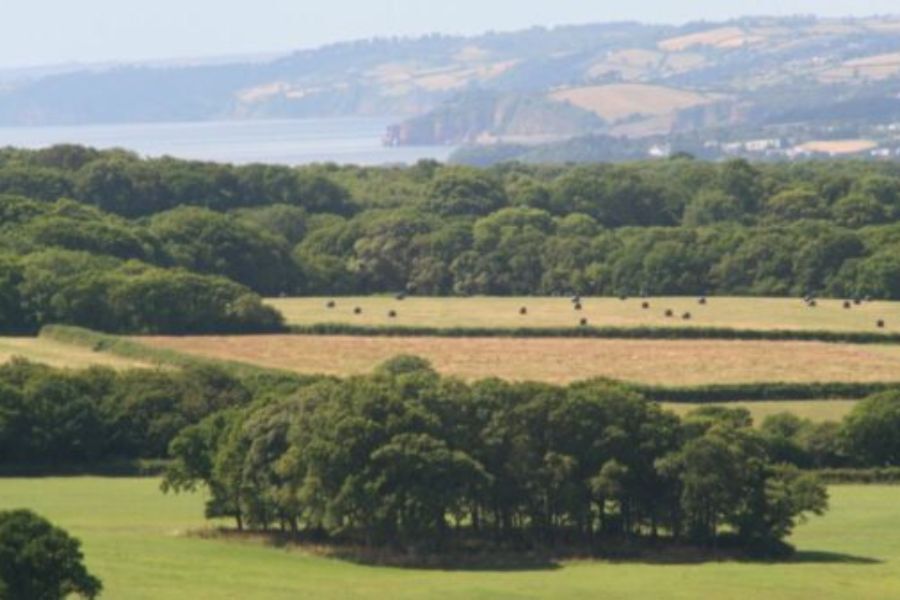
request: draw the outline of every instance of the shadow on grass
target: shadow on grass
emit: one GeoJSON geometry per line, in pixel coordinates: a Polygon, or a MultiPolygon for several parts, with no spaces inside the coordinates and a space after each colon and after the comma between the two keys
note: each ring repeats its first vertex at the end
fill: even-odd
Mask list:
{"type": "Polygon", "coordinates": [[[877,559],[825,551],[803,550],[780,559],[755,558],[736,548],[722,548],[715,550],[675,544],[620,544],[608,546],[605,551],[583,547],[523,550],[479,544],[461,544],[441,553],[413,548],[406,549],[365,547],[351,543],[336,543],[317,536],[293,535],[271,532],[241,532],[225,529],[192,533],[198,537],[255,543],[270,547],[301,552],[309,555],[341,561],[360,566],[396,568],[414,570],[429,570],[479,572],[551,571],[561,569],[567,561],[595,561],[612,565],[638,564],[661,566],[679,566],[723,563],[756,564],[778,566],[813,564],[875,565],[884,562],[877,559]]]}
{"type": "Polygon", "coordinates": [[[883,561],[877,559],[846,554],[823,551],[798,551],[787,561],[788,563],[831,564],[864,565],[870,565],[883,564],[883,561]]]}

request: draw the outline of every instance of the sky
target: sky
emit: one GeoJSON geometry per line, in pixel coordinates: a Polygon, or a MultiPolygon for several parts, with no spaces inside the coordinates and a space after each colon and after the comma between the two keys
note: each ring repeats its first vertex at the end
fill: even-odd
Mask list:
{"type": "Polygon", "coordinates": [[[280,52],[319,46],[331,42],[379,36],[417,35],[429,33],[470,34],[491,30],[513,30],[531,26],[627,20],[663,23],[679,23],[697,20],[720,20],[750,14],[846,16],[900,13],[899,0],[273,0],[0,0],[0,68],[83,62],[129,62],[154,59],[226,56],[280,52]]]}

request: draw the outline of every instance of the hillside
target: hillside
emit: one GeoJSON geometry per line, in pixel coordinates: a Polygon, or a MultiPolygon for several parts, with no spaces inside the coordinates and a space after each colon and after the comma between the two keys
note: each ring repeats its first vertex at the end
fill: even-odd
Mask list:
{"type": "Polygon", "coordinates": [[[857,144],[839,144],[833,154],[866,152],[888,157],[899,145],[894,139],[900,117],[900,18],[821,20],[810,17],[782,18],[756,17],[724,23],[694,23],[678,27],[624,23],[545,28],[468,37],[431,36],[418,39],[380,39],[339,44],[269,60],[191,65],[157,65],[102,67],[11,81],[0,88],[0,125],[32,125],[378,115],[394,115],[399,122],[386,133],[386,144],[516,143],[530,146],[589,134],[646,141],[638,154],[668,153],[668,147],[697,147],[711,154],[808,155],[821,153],[821,142],[852,140],[857,144]]]}

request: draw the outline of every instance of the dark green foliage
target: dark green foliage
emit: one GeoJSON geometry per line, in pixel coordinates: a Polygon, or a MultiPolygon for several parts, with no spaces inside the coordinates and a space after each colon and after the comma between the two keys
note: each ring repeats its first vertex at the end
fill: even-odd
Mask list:
{"type": "Polygon", "coordinates": [[[0,195],[0,209],[0,319],[8,329],[27,330],[55,320],[114,331],[266,331],[277,325],[277,317],[260,306],[246,290],[265,295],[382,293],[518,295],[807,295],[900,299],[900,171],[894,163],[827,162],[787,165],[755,165],[739,160],[715,165],[685,158],[623,165],[539,166],[508,164],[482,170],[423,162],[410,168],[236,166],[165,159],[143,160],[129,153],[64,146],[41,151],[0,150],[0,195]],[[154,322],[136,306],[98,316],[86,308],[119,286],[121,299],[132,303],[137,292],[168,299],[172,293],[187,293],[191,311],[214,303],[212,314],[164,315],[154,322]],[[73,265],[71,256],[48,254],[62,251],[88,253],[92,260],[77,259],[85,275],[63,294],[39,289],[19,275],[34,259],[46,272],[49,255],[73,265]],[[218,279],[191,279],[171,268],[180,267],[198,276],[221,276],[247,288],[239,290],[218,279]]]}
{"type": "Polygon", "coordinates": [[[95,368],[78,372],[54,369],[21,361],[13,361],[0,367],[0,468],[20,468],[36,470],[63,470],[67,467],[101,465],[128,460],[166,458],[170,441],[183,429],[220,410],[249,404],[252,396],[266,397],[271,384],[258,382],[252,391],[241,382],[220,369],[208,366],[191,367],[178,371],[127,371],[119,373],[108,369],[95,368]]]}
{"type": "Polygon", "coordinates": [[[900,467],[900,392],[895,390],[873,396],[856,406],[843,424],[842,433],[845,440],[848,452],[856,462],[863,466],[892,467],[900,467]]]}
{"type": "Polygon", "coordinates": [[[554,338],[639,339],[700,339],[785,341],[794,340],[860,344],[883,344],[890,345],[900,343],[900,334],[833,331],[736,329],[714,327],[659,327],[647,326],[625,327],[529,327],[515,328],[503,327],[493,328],[479,327],[475,328],[461,327],[438,328],[432,327],[395,325],[387,326],[371,326],[342,323],[324,323],[311,325],[292,325],[288,327],[291,332],[300,335],[392,336],[411,337],[445,337],[554,338]]]}
{"type": "Polygon", "coordinates": [[[624,538],[665,536],[701,545],[715,544],[722,526],[736,530],[740,546],[750,552],[770,555],[789,549],[783,542],[803,514],[823,512],[828,502],[823,489],[814,476],[776,465],[765,435],[752,429],[748,412],[707,411],[683,421],[621,385],[602,381],[586,382],[564,388],[532,383],[511,384],[492,379],[470,385],[439,377],[426,362],[414,357],[397,357],[369,376],[312,385],[289,397],[217,413],[180,433],[169,448],[174,459],[162,487],[166,490],[191,490],[203,484],[211,493],[206,515],[234,517],[238,527],[266,530],[272,527],[374,545],[398,545],[410,550],[439,551],[462,536],[526,547],[549,544],[587,544],[599,550],[624,538]]]}
{"type": "Polygon", "coordinates": [[[63,530],[53,526],[46,520],[27,510],[0,512],[0,598],[8,600],[63,600],[73,595],[85,598],[96,598],[103,588],[100,580],[90,574],[85,567],[79,541],[71,537],[63,530]]]}

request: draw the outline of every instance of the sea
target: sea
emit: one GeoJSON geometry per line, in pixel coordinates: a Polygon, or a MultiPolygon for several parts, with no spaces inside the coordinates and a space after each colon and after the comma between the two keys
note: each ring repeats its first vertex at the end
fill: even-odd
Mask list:
{"type": "Polygon", "coordinates": [[[147,157],[169,156],[179,158],[239,164],[260,163],[299,165],[324,162],[372,166],[398,164],[412,164],[423,159],[445,161],[454,150],[452,146],[387,147],[382,144],[382,137],[388,126],[399,119],[367,117],[287,120],[216,121],[181,123],[154,123],[37,127],[0,127],[0,147],[8,146],[38,148],[64,143],[80,144],[104,149],[123,148],[147,157]]]}

